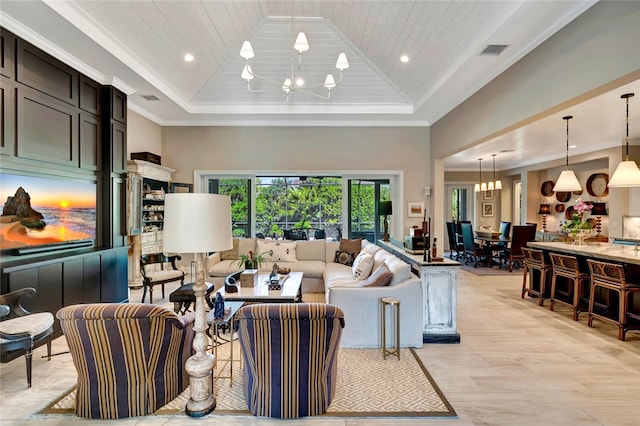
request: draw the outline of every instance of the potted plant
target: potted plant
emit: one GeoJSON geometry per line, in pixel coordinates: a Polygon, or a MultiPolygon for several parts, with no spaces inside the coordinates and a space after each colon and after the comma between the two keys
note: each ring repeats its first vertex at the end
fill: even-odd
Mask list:
{"type": "Polygon", "coordinates": [[[267,261],[264,256],[268,253],[271,257],[273,254],[273,250],[269,250],[264,252],[260,254],[256,254],[252,251],[250,251],[246,254],[242,254],[237,264],[241,267],[244,266],[245,269],[259,269],[261,265],[267,261]]]}
{"type": "Polygon", "coordinates": [[[565,224],[564,229],[571,238],[574,239],[576,244],[580,245],[584,243],[584,240],[590,236],[593,228],[592,224],[585,220],[593,206],[592,204],[584,202],[582,199],[578,199],[574,209],[574,213],[572,214],[572,218],[569,222],[565,224]]]}

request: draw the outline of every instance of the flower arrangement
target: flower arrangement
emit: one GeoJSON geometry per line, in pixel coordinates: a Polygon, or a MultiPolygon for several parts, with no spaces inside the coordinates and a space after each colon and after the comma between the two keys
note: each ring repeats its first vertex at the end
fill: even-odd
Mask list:
{"type": "Polygon", "coordinates": [[[589,213],[593,206],[592,204],[588,203],[581,199],[578,199],[574,208],[574,212],[570,221],[565,224],[563,229],[569,234],[573,237],[576,237],[581,231],[579,230],[590,230],[593,228],[592,224],[586,221],[586,217],[589,213]]]}
{"type": "Polygon", "coordinates": [[[269,250],[264,252],[260,254],[256,254],[255,255],[253,251],[249,251],[248,254],[242,254],[237,264],[241,267],[243,266],[247,269],[259,269],[261,265],[267,261],[265,257],[266,254],[269,254],[269,256],[273,256],[273,250],[269,250]]]}

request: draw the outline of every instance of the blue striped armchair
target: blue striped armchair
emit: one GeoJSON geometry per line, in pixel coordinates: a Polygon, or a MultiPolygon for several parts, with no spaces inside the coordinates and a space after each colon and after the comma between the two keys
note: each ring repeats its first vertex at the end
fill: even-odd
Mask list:
{"type": "Polygon", "coordinates": [[[316,303],[250,304],[240,309],[235,317],[239,324],[238,333],[244,364],[244,393],[249,410],[256,416],[283,418],[293,418],[324,414],[335,394],[338,350],[344,324],[344,313],[336,306],[316,303]]]}
{"type": "Polygon", "coordinates": [[[189,378],[183,366],[192,352],[193,328],[193,313],[182,317],[164,307],[139,303],[117,304],[104,303],[67,306],[56,312],[67,341],[78,375],[75,413],[79,417],[110,419],[147,415],[154,412],[179,395],[189,385],[189,378]]]}

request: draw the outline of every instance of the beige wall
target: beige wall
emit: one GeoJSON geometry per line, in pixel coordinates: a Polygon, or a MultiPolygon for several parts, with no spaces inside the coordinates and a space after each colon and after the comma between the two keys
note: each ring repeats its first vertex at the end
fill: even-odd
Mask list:
{"type": "MultiPolygon", "coordinates": [[[[412,201],[424,201],[423,188],[431,185],[429,170],[429,128],[405,127],[162,127],[163,165],[177,170],[173,176],[173,181],[193,183],[194,170],[226,170],[255,172],[262,171],[304,172],[311,174],[315,171],[402,171],[404,176],[404,189],[402,196],[404,203],[412,201]]],[[[416,220],[407,218],[405,214],[397,229],[407,230],[416,220]]],[[[394,212],[401,211],[394,205],[394,212]]]]}
{"type": "Polygon", "coordinates": [[[150,120],[136,113],[129,109],[127,112],[127,152],[150,152],[162,156],[162,127],[150,120]]]}
{"type": "Polygon", "coordinates": [[[617,2],[598,3],[518,62],[432,126],[431,130],[432,158],[444,158],[454,153],[556,112],[624,84],[640,79],[640,43],[634,41],[640,40],[640,8],[636,2],[617,2]],[[621,33],[626,34],[627,44],[622,45],[617,41],[621,33]]]}

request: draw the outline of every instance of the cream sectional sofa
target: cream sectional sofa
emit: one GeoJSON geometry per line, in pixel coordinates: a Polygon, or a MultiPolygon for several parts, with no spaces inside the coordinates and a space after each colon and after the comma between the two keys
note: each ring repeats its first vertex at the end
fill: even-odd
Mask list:
{"type": "Polygon", "coordinates": [[[381,315],[379,299],[383,297],[394,297],[400,300],[401,347],[421,347],[423,322],[422,289],[420,280],[411,271],[410,265],[380,247],[363,239],[361,243],[361,251],[371,255],[372,264],[371,273],[384,264],[393,274],[389,285],[380,287],[361,287],[363,281],[354,278],[354,268],[334,261],[336,254],[340,247],[340,242],[323,240],[296,241],[248,239],[234,239],[234,251],[215,253],[208,257],[207,266],[209,281],[213,282],[216,288],[223,286],[225,276],[243,269],[238,264],[239,255],[250,252],[262,253],[270,248],[275,248],[273,257],[275,261],[268,261],[261,266],[261,271],[271,271],[273,263],[305,273],[302,284],[303,300],[305,293],[324,293],[326,302],[340,307],[345,315],[345,325],[341,341],[341,347],[358,348],[375,348],[381,346],[381,315]]]}

